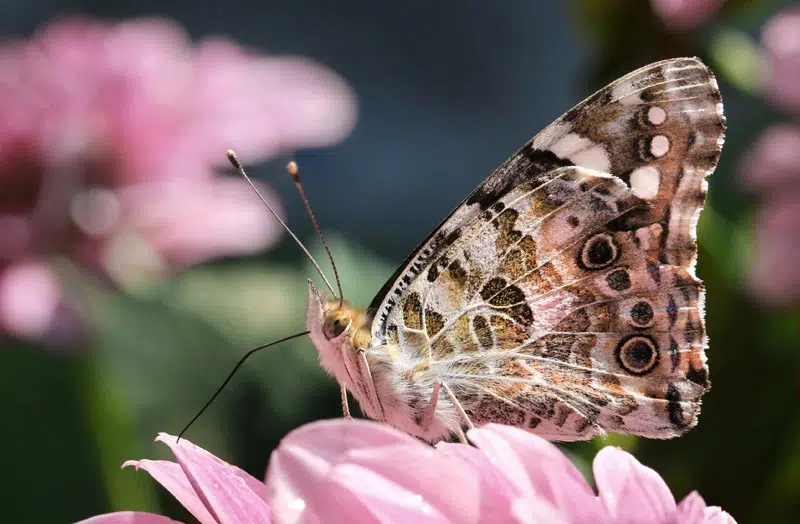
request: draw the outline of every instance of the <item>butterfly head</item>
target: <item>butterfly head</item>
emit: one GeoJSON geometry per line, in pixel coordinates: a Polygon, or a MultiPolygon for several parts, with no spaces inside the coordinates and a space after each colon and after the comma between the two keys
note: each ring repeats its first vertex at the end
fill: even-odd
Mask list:
{"type": "Polygon", "coordinates": [[[320,360],[324,368],[333,374],[341,382],[346,374],[345,368],[348,364],[344,360],[356,359],[358,350],[367,348],[371,340],[369,318],[362,310],[353,307],[346,302],[337,298],[331,298],[324,296],[309,280],[308,287],[308,302],[306,318],[306,324],[310,337],[320,353],[320,360]],[[339,374],[344,371],[344,375],[339,374]]]}

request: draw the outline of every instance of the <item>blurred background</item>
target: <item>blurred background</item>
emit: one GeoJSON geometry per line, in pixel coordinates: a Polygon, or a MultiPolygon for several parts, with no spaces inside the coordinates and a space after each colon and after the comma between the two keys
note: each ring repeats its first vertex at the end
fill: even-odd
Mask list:
{"type": "MultiPolygon", "coordinates": [[[[501,161],[552,120],[608,81],[652,61],[675,56],[702,56],[719,77],[730,130],[700,226],[699,275],[706,281],[712,383],[698,428],[673,442],[616,437],[562,447],[585,472],[596,450],[608,443],[623,446],[665,477],[677,498],[696,488],[710,505],[721,505],[741,522],[800,522],[800,4],[784,1],[626,0],[551,2],[482,1],[399,2],[239,1],[28,0],[0,2],[0,298],[0,465],[0,506],[7,522],[69,522],[111,510],[134,509],[164,513],[187,522],[191,519],[147,474],[118,468],[127,459],[169,457],[165,447],[152,442],[158,432],[179,433],[247,349],[304,329],[305,279],[314,276],[306,259],[225,163],[224,149],[235,148],[270,200],[322,260],[309,220],[283,167],[291,157],[299,161],[305,186],[334,254],[348,300],[364,307],[410,250],[501,161]]],[[[268,349],[251,360],[187,435],[189,439],[262,479],[271,450],[287,432],[311,420],[340,416],[338,385],[318,368],[316,351],[306,338],[268,349]]]]}

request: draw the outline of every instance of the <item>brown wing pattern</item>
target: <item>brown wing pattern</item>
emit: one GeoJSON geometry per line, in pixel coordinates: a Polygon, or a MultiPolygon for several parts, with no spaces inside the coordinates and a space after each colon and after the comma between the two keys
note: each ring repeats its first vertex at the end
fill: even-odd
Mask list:
{"type": "Polygon", "coordinates": [[[474,423],[501,422],[525,426],[546,437],[562,440],[582,439],[607,430],[664,438],[679,435],[696,424],[701,395],[709,386],[704,350],[703,289],[694,274],[696,220],[706,198],[706,178],[714,169],[723,143],[724,119],[718,88],[709,70],[697,59],[676,59],[653,64],[628,75],[595,94],[549,126],[504,163],[426,241],[374,303],[373,344],[392,344],[425,360],[433,373],[451,387],[474,423]]]}

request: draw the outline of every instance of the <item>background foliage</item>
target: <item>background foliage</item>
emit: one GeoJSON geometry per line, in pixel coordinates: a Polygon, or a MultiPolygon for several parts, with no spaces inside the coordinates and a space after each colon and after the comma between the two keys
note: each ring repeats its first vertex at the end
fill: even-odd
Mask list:
{"type": "MultiPolygon", "coordinates": [[[[187,27],[194,37],[219,32],[266,51],[307,55],[329,66],[351,83],[360,100],[360,120],[353,134],[341,146],[298,154],[307,190],[330,241],[348,300],[364,306],[409,250],[499,162],[560,113],[609,80],[650,61],[680,55],[702,55],[719,75],[730,130],[720,166],[712,180],[709,206],[700,223],[701,252],[698,272],[708,287],[707,319],[713,389],[706,397],[700,427],[675,441],[646,441],[617,437],[564,447],[582,467],[606,442],[622,445],[666,478],[677,497],[697,488],[709,504],[721,505],[741,522],[800,522],[800,310],[795,306],[765,307],[748,293],[744,277],[753,252],[753,203],[740,188],[742,154],[768,124],[788,118],[762,100],[754,80],[759,62],[757,43],[762,25],[790,2],[771,1],[729,2],[708,21],[691,30],[670,30],[643,1],[629,0],[554,2],[426,2],[256,2],[212,0],[203,4],[88,0],[56,4],[44,1],[0,4],[0,31],[21,37],[65,12],[117,18],[156,14],[171,17],[187,27]]],[[[199,265],[165,281],[114,292],[78,274],[68,277],[88,290],[88,314],[96,331],[81,347],[59,349],[6,337],[0,351],[0,409],[5,430],[0,433],[0,461],[4,469],[0,499],[7,522],[67,522],[110,510],[137,509],[168,513],[186,519],[148,476],[118,467],[126,459],[167,456],[152,440],[158,431],[178,433],[247,348],[304,329],[305,280],[314,275],[296,247],[287,238],[263,255],[199,265]]],[[[290,430],[306,422],[339,415],[338,386],[319,369],[312,343],[303,338],[268,350],[253,359],[189,433],[191,440],[262,478],[271,449],[290,430]]],[[[279,159],[251,170],[280,195],[291,226],[314,246],[313,233],[279,159]]]]}

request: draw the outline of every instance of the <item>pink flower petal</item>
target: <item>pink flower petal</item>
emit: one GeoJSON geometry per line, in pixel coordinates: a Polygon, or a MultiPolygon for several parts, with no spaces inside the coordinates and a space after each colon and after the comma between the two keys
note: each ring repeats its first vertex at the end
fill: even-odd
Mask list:
{"type": "MultiPolygon", "coordinates": [[[[242,180],[231,177],[216,177],[202,180],[172,179],[169,183],[140,185],[121,191],[119,195],[126,219],[124,227],[137,233],[144,238],[175,267],[184,267],[215,256],[249,254],[263,250],[275,242],[282,233],[282,229],[265,207],[253,190],[242,180]]],[[[281,206],[272,192],[259,184],[259,191],[278,213],[282,213],[281,206]]]]}
{"type": "Polygon", "coordinates": [[[21,337],[35,339],[43,337],[54,326],[61,297],[61,286],[56,276],[46,264],[36,261],[28,261],[10,265],[0,272],[0,328],[21,337]]]}
{"type": "MultiPolygon", "coordinates": [[[[25,256],[31,248],[32,233],[33,225],[29,217],[25,217],[10,213],[0,213],[0,237],[3,241],[0,245],[0,262],[11,261],[25,256]]],[[[2,170],[0,170],[0,176],[2,176],[2,170]]]]}
{"type": "Polygon", "coordinates": [[[177,442],[175,437],[162,432],[156,440],[163,442],[170,448],[187,477],[207,509],[220,522],[248,524],[262,524],[270,522],[270,510],[265,501],[265,488],[251,477],[241,470],[225,462],[199,447],[185,440],[177,442]],[[253,486],[258,486],[258,491],[254,491],[253,486]]]}
{"type": "Polygon", "coordinates": [[[736,524],[735,519],[729,514],[720,508],[715,506],[712,506],[705,509],[704,521],[701,521],[705,524],[736,524]]]}
{"type": "MultiPolygon", "coordinates": [[[[480,482],[469,466],[444,454],[440,454],[427,445],[417,442],[413,446],[405,444],[375,448],[355,448],[346,453],[335,467],[330,477],[332,482],[341,483],[361,498],[373,502],[368,504],[374,513],[412,517],[432,522],[473,522],[478,520],[480,501],[480,482]]],[[[391,521],[407,521],[406,517],[391,521]]]]}
{"type": "Polygon", "coordinates": [[[181,467],[174,462],[159,460],[146,460],[124,462],[123,467],[131,466],[146,471],[160,484],[166,489],[202,524],[218,524],[206,507],[205,502],[200,498],[181,467]]]}
{"type": "Polygon", "coordinates": [[[675,501],[664,480],[653,470],[641,464],[630,454],[620,449],[611,446],[601,449],[593,462],[593,470],[600,498],[615,522],[621,524],[628,523],[651,522],[655,523],[668,522],[674,519],[676,512],[675,501]]]}
{"type": "MultiPolygon", "coordinates": [[[[544,499],[532,498],[524,498],[516,500],[513,504],[513,514],[515,521],[521,524],[538,524],[542,523],[553,524],[568,524],[579,521],[571,519],[558,511],[544,499]]],[[[593,524],[599,524],[603,521],[594,521],[593,524]]],[[[487,523],[493,520],[486,519],[487,523]]],[[[511,522],[514,520],[509,520],[505,522],[511,522]]]]}
{"type": "Polygon", "coordinates": [[[673,28],[682,30],[694,28],[709,19],[713,14],[724,2],[724,0],[651,0],[652,5],[654,10],[665,23],[667,25],[673,28]]]}
{"type": "Polygon", "coordinates": [[[504,472],[516,487],[522,497],[542,498],[564,515],[571,515],[574,522],[603,522],[604,512],[592,490],[580,473],[561,451],[551,443],[531,433],[518,428],[493,424],[469,431],[469,438],[483,451],[498,470],[504,472]]]}
{"type": "Polygon", "coordinates": [[[755,142],[744,158],[740,167],[743,183],[748,189],[761,193],[766,193],[793,186],[800,186],[800,127],[789,125],[775,125],[764,131],[755,142]]]}
{"type": "Polygon", "coordinates": [[[310,60],[297,57],[279,57],[231,59],[230,43],[211,40],[200,48],[198,58],[198,75],[203,78],[194,85],[201,86],[196,94],[198,106],[206,108],[196,129],[199,135],[194,138],[201,143],[228,143],[235,147],[243,162],[252,162],[302,147],[314,147],[329,145],[340,140],[350,132],[355,122],[356,108],[354,94],[341,78],[310,60]]]}
{"type": "Polygon", "coordinates": [[[395,446],[417,447],[423,445],[415,439],[387,425],[368,421],[335,419],[311,423],[288,434],[273,453],[270,460],[267,475],[268,500],[277,522],[293,522],[302,517],[308,519],[317,514],[316,506],[325,504],[326,491],[318,487],[325,482],[336,464],[352,449],[384,448],[395,446]]]}
{"type": "MultiPolygon", "coordinates": [[[[475,522],[477,517],[477,501],[474,497],[466,510],[456,511],[450,517],[444,512],[448,509],[457,510],[457,502],[467,500],[459,497],[455,491],[449,491],[449,497],[444,495],[446,483],[440,484],[431,492],[423,494],[423,489],[416,490],[408,487],[414,476],[409,470],[409,479],[403,483],[399,484],[372,470],[348,463],[344,463],[336,466],[327,480],[317,487],[324,492],[324,496],[311,496],[306,499],[311,509],[317,514],[333,516],[335,521],[380,522],[384,523],[397,522],[441,523],[460,522],[475,522]],[[440,502],[442,498],[450,498],[449,508],[439,508],[430,502],[428,498],[433,498],[440,502]],[[469,513],[474,507],[475,513],[469,513]]],[[[427,468],[427,463],[422,463],[413,465],[418,471],[427,468]]],[[[405,465],[408,469],[413,463],[406,462],[405,465]]],[[[401,457],[407,455],[407,450],[403,450],[401,457]]],[[[453,489],[459,489],[457,484],[453,489]]]]}
{"type": "Polygon", "coordinates": [[[458,460],[470,466],[474,474],[481,484],[481,506],[480,513],[483,520],[487,521],[492,518],[499,522],[512,522],[516,511],[512,511],[512,504],[519,491],[505,474],[497,470],[491,462],[483,452],[473,447],[460,444],[444,443],[438,443],[437,452],[458,460]]]}
{"type": "Polygon", "coordinates": [[[750,269],[748,278],[750,291],[765,303],[775,306],[785,305],[800,297],[800,204],[800,186],[764,198],[757,215],[754,253],[756,257],[750,269]]]}
{"type": "Polygon", "coordinates": [[[763,27],[762,41],[767,55],[769,66],[768,93],[771,100],[779,106],[796,113],[800,113],[800,57],[800,13],[800,9],[795,5],[778,13],[763,27]]]}
{"type": "Polygon", "coordinates": [[[701,496],[695,491],[686,496],[678,505],[677,517],[676,524],[735,524],[736,522],[729,514],[721,510],[721,508],[714,506],[708,508],[701,496]]]}
{"type": "Polygon", "coordinates": [[[693,491],[680,502],[677,507],[677,524],[687,524],[704,522],[706,506],[705,502],[698,492],[693,491]]]}
{"type": "Polygon", "coordinates": [[[116,512],[95,516],[78,522],[75,524],[182,524],[179,522],[160,515],[143,512],[116,512]]]}
{"type": "MultiPolygon", "coordinates": [[[[378,448],[387,446],[408,445],[413,446],[419,444],[416,439],[387,425],[360,419],[354,420],[332,419],[310,423],[291,432],[282,440],[277,451],[284,450],[290,452],[287,457],[295,450],[313,450],[313,454],[316,460],[308,465],[320,466],[314,473],[323,477],[329,473],[332,466],[339,458],[352,449],[365,448],[378,448]]],[[[280,463],[283,454],[276,457],[280,463]]],[[[270,469],[273,465],[273,458],[270,462],[270,469]]]]}

